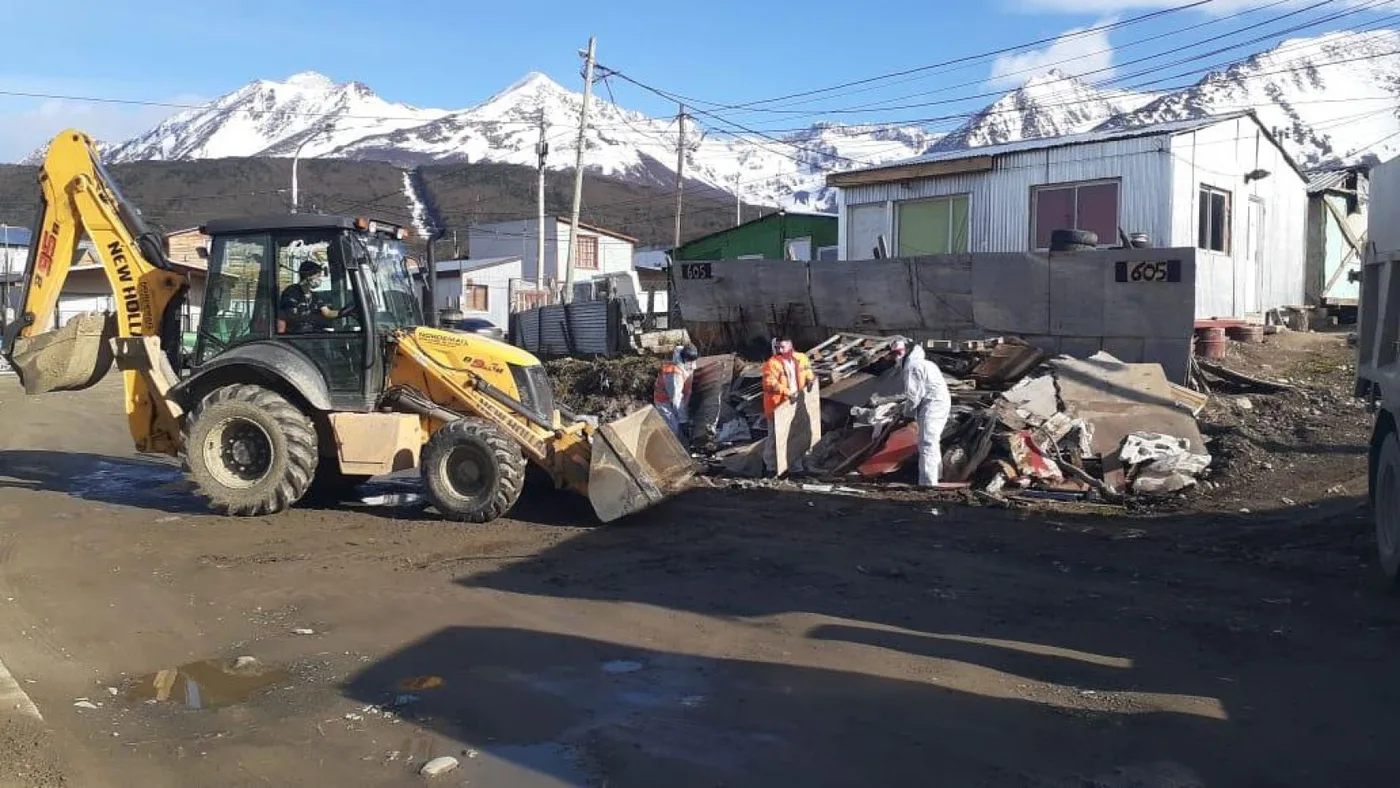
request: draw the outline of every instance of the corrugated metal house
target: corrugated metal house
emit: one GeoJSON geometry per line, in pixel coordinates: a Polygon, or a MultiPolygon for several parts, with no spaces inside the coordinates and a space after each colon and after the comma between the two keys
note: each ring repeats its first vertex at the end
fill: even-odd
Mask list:
{"type": "Polygon", "coordinates": [[[1097,232],[1101,246],[1117,244],[1119,231],[1146,233],[1154,247],[1198,247],[1196,316],[1246,316],[1304,300],[1304,228],[1307,179],[1252,113],[1247,112],[1138,128],[1096,132],[937,153],[900,163],[830,175],[827,184],[838,188],[841,259],[869,259],[882,236],[892,257],[969,252],[1021,252],[1047,249],[1052,230],[1073,227],[1097,232]]]}
{"type": "Polygon", "coordinates": [[[785,211],[775,212],[730,228],[724,229],[690,241],[674,249],[671,254],[672,260],[695,261],[751,259],[813,261],[838,258],[838,217],[832,214],[785,211]]]}
{"type": "Polygon", "coordinates": [[[1360,273],[1368,231],[1369,178],[1365,168],[1354,167],[1310,173],[1308,188],[1305,295],[1308,303],[1328,307],[1355,307],[1358,303],[1360,283],[1347,276],[1351,272],[1360,273]]]}

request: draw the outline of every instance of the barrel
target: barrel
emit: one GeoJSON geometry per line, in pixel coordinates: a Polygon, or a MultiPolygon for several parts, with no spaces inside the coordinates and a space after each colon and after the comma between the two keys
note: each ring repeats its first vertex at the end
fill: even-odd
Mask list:
{"type": "Polygon", "coordinates": [[[1228,337],[1232,340],[1244,343],[1261,343],[1264,335],[1263,326],[1258,324],[1246,324],[1230,326],[1225,329],[1228,337]]]}
{"type": "Polygon", "coordinates": [[[1228,343],[1226,329],[1217,327],[1196,328],[1195,354],[1203,358],[1210,359],[1220,359],[1224,357],[1228,343]]]}

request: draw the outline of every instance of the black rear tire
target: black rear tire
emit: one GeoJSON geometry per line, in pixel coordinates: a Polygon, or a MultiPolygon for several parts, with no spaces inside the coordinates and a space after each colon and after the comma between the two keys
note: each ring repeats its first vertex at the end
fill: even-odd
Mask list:
{"type": "Polygon", "coordinates": [[[1095,249],[1099,241],[1097,234],[1091,231],[1076,229],[1059,229],[1051,231],[1049,251],[1085,251],[1095,249]]]}
{"type": "Polygon", "coordinates": [[[1390,583],[1400,586],[1400,440],[1395,432],[1389,432],[1384,438],[1378,456],[1373,485],[1372,504],[1379,567],[1390,583]]]}
{"type": "Polygon", "coordinates": [[[445,425],[434,432],[421,451],[421,470],[424,486],[430,501],[443,517],[453,520],[485,524],[506,514],[518,500],[524,484],[526,463],[518,445],[488,422],[473,418],[464,418],[445,425]]]}
{"type": "Polygon", "coordinates": [[[201,400],[184,424],[185,475],[214,511],[233,516],[260,516],[284,511],[303,497],[315,476],[318,463],[317,435],[310,418],[279,393],[256,385],[238,384],[216,389],[201,400]]]}

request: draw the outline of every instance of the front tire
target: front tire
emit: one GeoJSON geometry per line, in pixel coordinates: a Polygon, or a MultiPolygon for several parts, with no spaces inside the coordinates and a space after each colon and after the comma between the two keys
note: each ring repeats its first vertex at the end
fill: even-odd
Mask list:
{"type": "Polygon", "coordinates": [[[1395,432],[1386,433],[1379,453],[1374,478],[1373,505],[1373,516],[1376,533],[1378,559],[1382,570],[1391,582],[1400,585],[1400,443],[1395,432]]]}
{"type": "Polygon", "coordinates": [[[186,475],[214,511],[233,516],[260,516],[284,511],[303,497],[316,474],[318,462],[317,435],[310,418],[280,394],[257,385],[239,384],[218,388],[203,398],[187,419],[184,439],[186,475]]]}
{"type": "Polygon", "coordinates": [[[444,425],[431,436],[421,452],[421,470],[424,486],[431,502],[444,518],[475,523],[486,523],[505,515],[519,499],[524,483],[526,463],[518,445],[488,422],[473,418],[463,418],[444,425]]]}

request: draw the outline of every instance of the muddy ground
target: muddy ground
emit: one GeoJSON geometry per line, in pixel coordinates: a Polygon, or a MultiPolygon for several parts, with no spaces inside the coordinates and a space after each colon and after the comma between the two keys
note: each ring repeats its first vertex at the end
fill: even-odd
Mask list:
{"type": "MultiPolygon", "coordinates": [[[[43,718],[0,707],[0,786],[575,785],[1341,786],[1387,784],[1395,779],[1394,732],[1400,729],[1400,601],[1370,566],[1364,493],[1364,411],[1310,405],[1311,390],[1276,407],[1260,400],[1234,423],[1230,403],[1213,404],[1206,431],[1229,459],[1214,490],[1149,511],[1101,516],[959,505],[955,500],[879,500],[782,490],[698,489],[618,525],[596,527],[579,499],[535,492],[506,520],[475,528],[445,523],[422,511],[346,507],[236,520],[207,515],[171,465],[131,455],[114,379],[90,391],[25,399],[11,378],[0,378],[0,658],[43,718]],[[275,686],[212,709],[146,702],[135,688],[162,668],[243,656],[287,675],[275,686]],[[457,770],[429,781],[416,771],[438,754],[458,757],[457,770]]],[[[1330,356],[1346,360],[1341,338],[1293,336],[1247,352],[1278,366],[1280,377],[1330,381],[1330,356]]]]}

